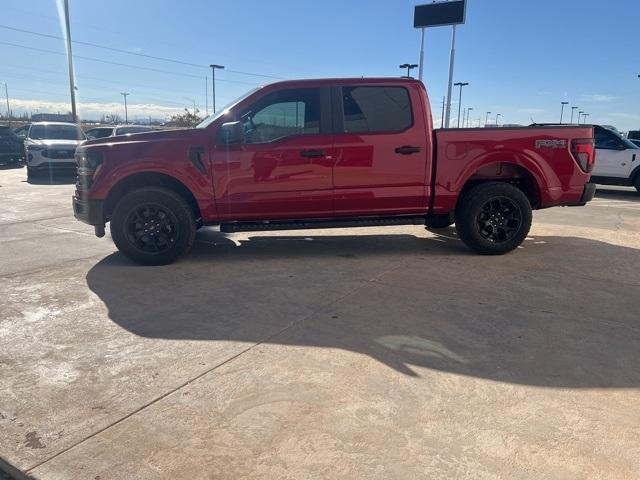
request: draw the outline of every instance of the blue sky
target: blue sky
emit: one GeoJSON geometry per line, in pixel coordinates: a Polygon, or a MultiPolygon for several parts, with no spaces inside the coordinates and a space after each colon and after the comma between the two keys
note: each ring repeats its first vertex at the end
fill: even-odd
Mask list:
{"type": "MultiPolygon", "coordinates": [[[[283,78],[354,76],[399,76],[399,63],[418,61],[420,32],[412,28],[413,2],[401,0],[282,1],[142,0],[70,0],[72,39],[145,55],[165,57],[194,65],[167,62],[80,44],[73,44],[80,106],[82,116],[97,118],[102,113],[123,113],[121,91],[129,92],[130,117],[162,117],[195,103],[205,112],[205,76],[210,77],[209,63],[224,64],[228,69],[217,73],[217,106],[257,85],[283,78]],[[147,69],[133,68],[101,62],[114,62],[147,69]]],[[[636,0],[601,1],[587,0],[468,0],[467,23],[458,29],[454,80],[470,82],[463,95],[463,107],[473,107],[471,120],[485,119],[485,112],[502,113],[501,122],[520,123],[558,121],[561,100],[590,113],[589,122],[617,125],[620,129],[640,128],[640,63],[635,54],[640,2],[636,0]]],[[[7,82],[13,110],[48,111],[68,110],[69,92],[63,41],[4,28],[16,28],[59,37],[62,33],[55,0],[3,0],[0,30],[0,82],[7,82]]],[[[439,126],[441,97],[446,93],[451,28],[427,29],[425,51],[425,79],[439,126]]]]}

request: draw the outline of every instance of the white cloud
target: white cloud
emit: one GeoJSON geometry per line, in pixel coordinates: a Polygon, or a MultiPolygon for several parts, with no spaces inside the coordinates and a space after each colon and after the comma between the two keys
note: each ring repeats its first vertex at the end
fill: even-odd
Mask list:
{"type": "MultiPolygon", "coordinates": [[[[11,99],[11,107],[14,113],[29,112],[33,113],[36,111],[53,113],[58,112],[65,113],[70,111],[70,102],[56,102],[44,100],[33,100],[11,99]]],[[[77,102],[77,108],[80,118],[89,119],[97,119],[104,114],[109,114],[116,113],[124,117],[124,107],[122,103],[107,103],[85,102],[77,102]]],[[[170,107],[154,104],[128,104],[128,115],[130,118],[143,117],[163,118],[183,112],[184,109],[176,107],[170,107]]]]}
{"type": "Polygon", "coordinates": [[[585,94],[581,96],[581,100],[588,102],[609,102],[617,98],[618,97],[612,96],[614,95],[600,94],[585,94]]]}

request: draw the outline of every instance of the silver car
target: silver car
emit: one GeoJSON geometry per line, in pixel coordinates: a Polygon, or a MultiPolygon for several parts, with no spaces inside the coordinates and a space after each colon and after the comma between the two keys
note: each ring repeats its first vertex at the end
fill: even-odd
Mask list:
{"type": "Polygon", "coordinates": [[[76,147],[87,139],[78,125],[70,123],[52,122],[38,122],[31,124],[24,143],[28,180],[40,173],[51,172],[59,170],[65,170],[70,171],[76,168],[75,153],[76,147]]]}
{"type": "Polygon", "coordinates": [[[118,125],[116,126],[111,126],[95,127],[85,131],[85,133],[89,139],[104,138],[114,136],[127,135],[137,133],[141,133],[153,131],[153,128],[148,126],[136,125],[118,125]]]}

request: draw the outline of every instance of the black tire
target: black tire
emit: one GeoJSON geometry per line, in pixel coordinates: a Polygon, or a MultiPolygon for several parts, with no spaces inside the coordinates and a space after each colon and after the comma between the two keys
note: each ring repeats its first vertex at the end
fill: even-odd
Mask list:
{"type": "Polygon", "coordinates": [[[194,243],[196,226],[193,212],[186,201],[178,194],[171,190],[157,187],[148,187],[134,190],[126,194],[117,204],[111,218],[111,234],[115,244],[122,253],[135,262],[144,265],[167,265],[188,252],[194,243]]]}
{"type": "Polygon", "coordinates": [[[440,229],[447,228],[454,224],[448,215],[440,215],[432,217],[426,219],[425,224],[427,229],[440,229]]]}
{"type": "Polygon", "coordinates": [[[456,229],[460,238],[466,245],[480,254],[489,255],[498,255],[506,253],[515,249],[525,240],[531,227],[532,215],[531,205],[522,191],[510,184],[499,182],[489,182],[478,185],[467,192],[461,200],[456,210],[456,229]]]}
{"type": "Polygon", "coordinates": [[[27,181],[30,182],[37,176],[36,173],[31,167],[27,166],[27,181]]]}

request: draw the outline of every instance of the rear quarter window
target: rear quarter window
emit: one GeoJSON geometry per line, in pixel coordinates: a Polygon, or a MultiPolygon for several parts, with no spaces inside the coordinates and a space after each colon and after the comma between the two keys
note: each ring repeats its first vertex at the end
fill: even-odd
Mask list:
{"type": "Polygon", "coordinates": [[[344,133],[393,132],[399,132],[407,129],[413,125],[413,118],[409,93],[405,87],[398,87],[354,86],[354,87],[342,87],[343,119],[344,133]]]}

